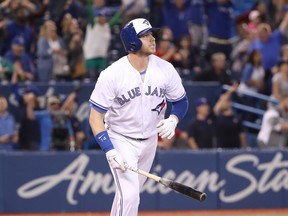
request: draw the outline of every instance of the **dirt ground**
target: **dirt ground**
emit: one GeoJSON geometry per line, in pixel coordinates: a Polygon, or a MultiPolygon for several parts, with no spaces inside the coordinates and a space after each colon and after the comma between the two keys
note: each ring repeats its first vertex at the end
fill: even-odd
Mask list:
{"type": "MultiPolygon", "coordinates": [[[[266,209],[256,210],[252,209],[242,210],[225,210],[203,211],[177,211],[161,212],[153,211],[145,212],[141,212],[140,211],[139,216],[233,216],[284,216],[288,216],[288,208],[286,209],[266,209]]],[[[109,216],[109,213],[105,212],[99,213],[101,212],[93,212],[95,213],[90,212],[84,213],[51,213],[47,214],[43,213],[35,214],[0,214],[0,216],[109,216]]]]}

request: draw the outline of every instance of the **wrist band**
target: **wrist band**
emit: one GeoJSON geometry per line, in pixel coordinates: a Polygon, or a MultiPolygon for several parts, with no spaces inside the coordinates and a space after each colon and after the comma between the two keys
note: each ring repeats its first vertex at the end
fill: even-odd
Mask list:
{"type": "Polygon", "coordinates": [[[115,148],[114,147],[106,130],[104,131],[103,131],[99,133],[95,136],[95,139],[103,151],[106,153],[111,150],[115,148]]]}

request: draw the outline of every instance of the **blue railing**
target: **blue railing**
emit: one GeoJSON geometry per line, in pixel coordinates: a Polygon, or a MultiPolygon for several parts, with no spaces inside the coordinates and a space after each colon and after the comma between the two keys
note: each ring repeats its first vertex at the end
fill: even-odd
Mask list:
{"type": "MultiPolygon", "coordinates": [[[[251,91],[247,90],[245,90],[237,89],[236,93],[239,95],[253,98],[259,100],[261,100],[267,103],[269,103],[273,105],[275,105],[279,103],[278,99],[266,95],[251,91]]],[[[232,107],[236,109],[236,110],[240,110],[246,112],[255,114],[260,116],[261,117],[263,116],[266,110],[264,110],[250,106],[246,105],[236,102],[232,102],[232,107]]],[[[261,125],[261,121],[255,122],[248,121],[244,120],[243,123],[244,126],[248,128],[252,128],[258,130],[260,130],[261,125]]],[[[221,87],[225,90],[228,90],[232,87],[229,85],[224,85],[221,87]]]]}

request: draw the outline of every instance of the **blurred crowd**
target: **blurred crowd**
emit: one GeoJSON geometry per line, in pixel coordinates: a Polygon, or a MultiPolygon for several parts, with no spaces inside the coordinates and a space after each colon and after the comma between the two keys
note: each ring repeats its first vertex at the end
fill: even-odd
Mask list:
{"type": "Polygon", "coordinates": [[[172,63],[185,82],[217,82],[221,85],[231,85],[230,90],[222,93],[211,109],[211,103],[201,96],[193,103],[197,113],[186,130],[177,129],[174,140],[159,140],[159,148],[169,149],[176,146],[195,149],[202,148],[249,148],[242,120],[256,121],[263,118],[258,115],[235,113],[231,104],[232,98],[250,107],[256,107],[266,110],[259,134],[253,131],[257,136],[257,146],[270,146],[270,139],[274,140],[281,139],[282,147],[287,145],[287,130],[286,121],[288,110],[287,100],[288,86],[288,0],[112,0],[0,0],[0,84],[11,84],[11,89],[20,105],[21,120],[18,126],[8,108],[7,98],[0,96],[0,149],[14,149],[17,143],[17,149],[38,150],[46,151],[51,149],[70,150],[97,148],[97,143],[85,134],[74,114],[77,107],[76,99],[79,86],[64,98],[54,95],[47,97],[44,103],[40,104],[38,100],[39,92],[33,83],[42,82],[48,83],[52,81],[61,82],[82,81],[94,83],[103,69],[125,54],[119,35],[120,30],[129,20],[139,17],[147,18],[153,26],[161,28],[155,35],[157,43],[156,55],[172,63]],[[265,104],[240,94],[236,94],[237,91],[245,91],[266,95],[278,101],[277,105],[265,104]],[[20,83],[32,82],[32,84],[23,90],[18,88],[20,83]],[[273,112],[266,108],[272,107],[273,112]]]}

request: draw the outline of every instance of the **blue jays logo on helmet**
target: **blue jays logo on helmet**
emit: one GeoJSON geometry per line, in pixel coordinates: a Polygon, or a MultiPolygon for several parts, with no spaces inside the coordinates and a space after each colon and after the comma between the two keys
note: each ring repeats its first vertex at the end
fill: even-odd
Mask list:
{"type": "Polygon", "coordinates": [[[143,18],[138,18],[131,21],[127,24],[125,25],[121,31],[120,36],[124,47],[127,52],[136,52],[141,49],[142,43],[139,37],[147,32],[152,31],[157,29],[152,27],[149,21],[143,18]]]}

